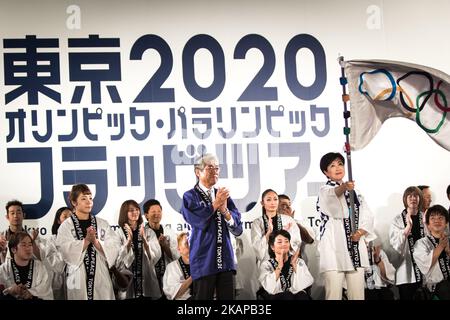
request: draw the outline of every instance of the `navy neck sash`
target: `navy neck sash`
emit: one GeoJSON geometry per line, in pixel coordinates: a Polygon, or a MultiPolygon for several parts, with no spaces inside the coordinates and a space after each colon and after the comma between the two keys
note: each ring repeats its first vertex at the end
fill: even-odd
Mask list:
{"type": "MultiPolygon", "coordinates": [[[[218,270],[220,271],[224,269],[223,262],[223,234],[222,215],[217,209],[215,213],[216,235],[216,265],[218,270]]],[[[194,188],[199,194],[201,198],[207,205],[207,206],[212,207],[212,203],[211,199],[200,187],[198,183],[197,183],[194,188]]]]}
{"type": "MultiPolygon", "coordinates": [[[[283,291],[287,291],[291,286],[291,280],[293,272],[293,268],[291,264],[291,255],[289,255],[287,260],[284,264],[282,269],[280,273],[280,278],[281,286],[283,291]]],[[[272,257],[269,261],[274,269],[274,270],[278,267],[278,262],[273,258],[272,257]]]]}
{"type": "Polygon", "coordinates": [[[14,282],[18,285],[23,283],[22,279],[25,281],[24,285],[25,285],[27,289],[30,289],[32,284],[34,267],[34,261],[32,258],[29,262],[27,267],[29,268],[28,269],[26,280],[21,278],[20,274],[19,269],[13,258],[10,259],[11,265],[14,277],[14,282]]]}
{"type": "MultiPolygon", "coordinates": [[[[359,242],[353,242],[351,238],[352,233],[356,232],[358,230],[359,220],[359,211],[360,203],[356,194],[356,193],[353,189],[352,191],[350,191],[354,193],[354,205],[355,213],[354,211],[355,226],[356,230],[351,230],[351,222],[350,217],[343,219],[343,225],[346,237],[347,247],[349,254],[350,258],[355,269],[361,266],[361,262],[359,250],[359,242]]],[[[350,213],[350,194],[348,190],[344,192],[344,196],[350,213]]],[[[335,187],[341,185],[337,181],[328,180],[326,184],[335,187]]]]}
{"type": "MultiPolygon", "coordinates": [[[[96,266],[96,251],[92,243],[90,243],[87,248],[84,258],[84,264],[86,271],[86,278],[87,300],[94,300],[94,286],[96,266]]],[[[84,240],[85,237],[78,218],[76,214],[72,214],[71,218],[73,222],[77,240],[84,240]]],[[[90,219],[91,225],[94,228],[96,233],[96,237],[98,237],[97,232],[97,226],[96,219],[94,215],[90,215],[90,219]]]]}
{"type": "MultiPolygon", "coordinates": [[[[141,235],[139,231],[141,226],[137,226],[136,230],[132,230],[133,235],[132,248],[134,253],[135,259],[133,260],[132,267],[133,276],[134,296],[137,298],[143,296],[143,284],[142,273],[143,251],[143,240],[141,235]]],[[[130,238],[125,228],[121,227],[127,239],[130,238]]]]}
{"type": "MultiPolygon", "coordinates": [[[[407,237],[409,248],[411,258],[415,275],[416,279],[416,282],[422,282],[422,275],[420,271],[420,270],[415,262],[413,255],[414,249],[415,240],[414,239],[412,231],[407,237]]],[[[420,238],[425,237],[424,227],[423,224],[421,212],[419,210],[418,214],[419,222],[420,238]]],[[[404,225],[406,228],[407,223],[406,218],[407,214],[406,209],[402,211],[401,216],[403,220],[404,225]]]]}

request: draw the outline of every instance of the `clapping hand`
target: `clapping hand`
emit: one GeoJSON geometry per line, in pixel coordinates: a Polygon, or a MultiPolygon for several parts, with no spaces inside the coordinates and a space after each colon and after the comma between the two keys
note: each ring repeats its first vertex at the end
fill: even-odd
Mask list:
{"type": "Polygon", "coordinates": [[[33,298],[33,296],[28,290],[24,284],[19,284],[20,292],[20,297],[25,300],[28,300],[33,298]]]}
{"type": "Polygon", "coordinates": [[[131,247],[133,239],[133,233],[130,227],[127,223],[124,224],[124,228],[126,231],[128,236],[127,243],[127,248],[129,249],[131,247]]]}
{"type": "Polygon", "coordinates": [[[170,248],[169,241],[166,236],[163,235],[165,234],[161,234],[158,239],[160,246],[164,249],[170,248]]]}
{"type": "Polygon", "coordinates": [[[287,223],[283,229],[289,232],[291,232],[290,230],[293,225],[293,224],[291,221],[287,223]]]}
{"type": "Polygon", "coordinates": [[[95,244],[96,240],[97,240],[96,235],[96,231],[94,227],[91,226],[87,228],[87,231],[86,238],[89,243],[95,244]]]}
{"type": "Polygon", "coordinates": [[[266,234],[267,242],[269,239],[269,237],[273,230],[273,223],[271,218],[269,218],[268,221],[268,228],[266,234]]]}
{"type": "Polygon", "coordinates": [[[39,234],[39,230],[38,228],[34,228],[32,231],[32,240],[35,241],[39,234]]]}
{"type": "Polygon", "coordinates": [[[278,264],[277,268],[281,271],[283,269],[284,263],[284,255],[282,254],[276,254],[275,256],[275,260],[276,260],[278,264]]]}
{"type": "Polygon", "coordinates": [[[215,196],[214,207],[215,209],[219,209],[221,212],[225,212],[227,207],[227,200],[229,197],[229,190],[227,189],[228,188],[223,187],[219,188],[215,196]]]}
{"type": "Polygon", "coordinates": [[[141,237],[145,240],[146,240],[145,235],[145,228],[143,223],[140,227],[139,233],[141,237]]]}
{"type": "Polygon", "coordinates": [[[448,236],[444,233],[442,233],[441,237],[439,239],[439,247],[440,247],[448,253],[449,249],[449,243],[448,236]]]}
{"type": "Polygon", "coordinates": [[[407,236],[411,233],[412,229],[413,222],[412,220],[411,213],[408,209],[407,211],[406,220],[406,226],[404,230],[404,235],[407,236]]]}

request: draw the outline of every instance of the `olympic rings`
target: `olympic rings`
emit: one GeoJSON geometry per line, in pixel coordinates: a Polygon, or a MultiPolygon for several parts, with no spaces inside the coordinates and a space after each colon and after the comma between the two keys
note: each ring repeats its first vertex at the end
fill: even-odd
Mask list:
{"type": "Polygon", "coordinates": [[[450,107],[448,106],[446,97],[444,93],[440,88],[443,82],[443,81],[439,79],[436,89],[434,89],[434,79],[430,73],[422,71],[410,71],[400,77],[395,81],[394,77],[390,72],[385,69],[376,69],[374,70],[360,73],[359,78],[359,84],[358,89],[360,93],[376,101],[383,101],[393,100],[398,91],[401,108],[402,107],[410,113],[415,113],[415,119],[417,124],[427,133],[437,133],[441,128],[446,118],[447,112],[450,112],[450,107]],[[367,74],[376,74],[379,73],[385,74],[390,81],[391,87],[382,90],[372,98],[367,91],[364,90],[363,85],[365,81],[364,76],[367,74]],[[425,77],[429,84],[429,90],[426,90],[417,95],[415,106],[412,98],[404,89],[401,85],[401,81],[405,80],[412,75],[417,75],[425,77]],[[428,128],[423,125],[420,115],[426,105],[431,101],[430,99],[434,94],[434,103],[443,113],[441,119],[435,128],[428,128]],[[389,96],[383,99],[382,98],[389,94],[389,96]],[[444,105],[441,104],[443,100],[444,105]]]}

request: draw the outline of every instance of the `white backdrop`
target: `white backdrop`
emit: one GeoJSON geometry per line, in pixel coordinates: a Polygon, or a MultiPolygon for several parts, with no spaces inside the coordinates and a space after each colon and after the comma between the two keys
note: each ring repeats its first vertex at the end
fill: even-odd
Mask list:
{"type": "MultiPolygon", "coordinates": [[[[112,224],[117,224],[120,203],[131,198],[141,203],[150,195],[160,200],[163,206],[163,222],[172,225],[178,231],[182,227],[178,198],[196,182],[190,162],[203,144],[208,151],[219,153],[227,167],[218,184],[230,187],[232,197],[238,200],[244,221],[250,221],[261,214],[259,206],[246,214],[245,204],[259,200],[263,190],[270,188],[292,195],[297,218],[315,225],[315,206],[317,186],[325,181],[318,164],[323,153],[342,150],[344,144],[340,73],[337,57],[340,53],[347,59],[383,59],[403,61],[425,65],[450,73],[447,55],[450,45],[445,34],[450,25],[448,1],[434,1],[432,12],[427,1],[233,1],[39,1],[39,7],[30,1],[0,0],[0,34],[3,41],[0,84],[0,182],[2,186],[0,201],[3,205],[11,199],[19,199],[32,208],[35,219],[26,219],[26,227],[39,227],[43,236],[48,236],[55,210],[64,205],[64,192],[70,191],[71,181],[83,182],[83,170],[96,170],[103,195],[90,183],[101,206],[97,213],[112,224]],[[7,102],[6,95],[20,86],[8,77],[21,81],[19,71],[5,62],[16,53],[29,52],[11,45],[11,39],[25,39],[27,35],[58,40],[57,47],[39,48],[37,52],[52,52],[59,57],[59,82],[44,85],[60,94],[60,102],[41,93],[35,98],[25,93],[7,102]],[[91,85],[96,80],[74,80],[75,71],[69,67],[70,53],[120,52],[120,79],[105,78],[99,83],[101,100],[98,104],[91,95],[91,85]],[[135,102],[137,95],[162,64],[170,66],[161,87],[174,89],[173,97],[151,102],[158,94],[150,89],[147,101],[135,102]],[[244,90],[263,66],[269,71],[264,86],[276,88],[271,98],[264,98],[257,89],[254,98],[238,101],[244,90]],[[68,39],[87,39],[90,35],[118,39],[121,44],[98,48],[74,47],[68,39]],[[131,59],[130,54],[144,35],[154,35],[151,41],[141,43],[156,45],[160,51],[143,49],[142,57],[131,59]],[[324,60],[317,56],[320,50],[288,50],[289,41],[300,38],[308,46],[314,43],[323,48],[324,60]],[[294,68],[300,85],[310,88],[298,98],[288,84],[298,85],[286,77],[294,68]],[[324,87],[311,94],[319,81],[316,76],[315,63],[325,71],[324,87]],[[240,40],[249,37],[265,48],[244,50],[240,40]],[[78,115],[77,135],[64,141],[58,137],[71,134],[73,113],[78,115]],[[163,151],[170,147],[185,153],[184,164],[175,166],[179,158],[163,151]],[[94,140],[83,127],[83,108],[93,119],[88,122],[90,133],[98,136],[94,140]],[[86,86],[79,102],[73,102],[75,86],[86,86]],[[218,128],[232,133],[233,109],[236,113],[234,136],[222,137],[218,128]],[[147,124],[151,133],[139,141],[132,135],[132,129],[142,136],[147,124]],[[115,103],[106,85],[115,86],[120,97],[115,103]],[[36,150],[45,149],[41,167],[36,160],[36,150]],[[329,114],[329,126],[321,112],[314,118],[314,107],[329,114]],[[113,140],[119,133],[121,116],[125,124],[123,137],[113,140]],[[303,128],[295,117],[305,118],[304,133],[292,136],[303,128]],[[210,135],[206,134],[204,121],[209,118],[212,124],[210,135]],[[52,133],[48,136],[47,114],[51,113],[52,133]],[[22,109],[25,114],[22,130],[17,118],[22,109]],[[86,159],[78,158],[86,152],[76,147],[91,148],[86,159]],[[132,119],[132,111],[149,117],[132,119]],[[294,60],[284,60],[287,52],[293,52],[294,60]],[[236,59],[237,47],[247,53],[236,59]],[[183,119],[183,110],[187,127],[182,131],[183,119]],[[169,133],[174,126],[176,130],[170,138],[169,133]],[[194,46],[190,56],[188,44],[194,46]],[[195,135],[194,129],[204,133],[195,135]],[[45,136],[39,141],[36,135],[45,136]],[[193,76],[188,66],[193,66],[193,76]]],[[[352,153],[354,180],[376,216],[376,227],[386,251],[390,252],[386,236],[391,218],[402,210],[402,191],[410,185],[425,184],[432,186],[433,203],[449,204],[445,193],[450,169],[450,153],[437,145],[414,123],[405,119],[391,119],[385,123],[377,136],[365,149],[352,153]]],[[[239,268],[249,273],[254,259],[249,243],[249,228],[242,237],[245,246],[239,268]]],[[[252,297],[252,284],[245,278],[243,297],[252,297]]],[[[314,247],[309,247],[310,267],[316,275],[314,247]]],[[[83,69],[105,70],[104,61],[83,69]]],[[[46,83],[41,76],[48,76],[45,69],[34,81],[46,83]]],[[[7,227],[6,219],[0,219],[1,230],[7,227]]]]}

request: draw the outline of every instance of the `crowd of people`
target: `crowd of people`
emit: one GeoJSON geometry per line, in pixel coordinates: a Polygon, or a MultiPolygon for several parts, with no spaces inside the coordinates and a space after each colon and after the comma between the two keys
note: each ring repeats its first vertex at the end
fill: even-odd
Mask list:
{"type": "MultiPolygon", "coordinates": [[[[25,215],[21,201],[13,200],[6,203],[6,217],[10,226],[0,234],[0,298],[6,299],[109,300],[117,299],[188,300],[234,300],[238,292],[237,277],[243,229],[241,214],[231,198],[229,189],[217,186],[220,170],[218,158],[210,153],[197,158],[193,168],[197,181],[194,187],[184,193],[180,211],[190,230],[177,234],[170,228],[161,224],[163,209],[159,201],[153,198],[145,202],[142,209],[135,200],[124,201],[120,208],[117,230],[112,229],[108,222],[92,213],[93,197],[88,185],[74,184],[69,195],[70,207],[61,207],[55,214],[51,237],[42,239],[36,230],[29,234],[22,226],[25,215]]],[[[375,232],[374,217],[361,193],[355,189],[355,181],[345,181],[345,158],[339,153],[327,153],[321,158],[320,169],[328,180],[319,190],[316,208],[321,223],[317,233],[296,218],[290,198],[271,189],[264,190],[261,197],[261,215],[251,223],[251,245],[254,252],[258,283],[255,298],[265,300],[311,300],[311,286],[319,279],[312,275],[304,254],[305,246],[313,244],[317,246],[319,257],[318,269],[325,291],[324,298],[328,300],[400,300],[450,299],[450,251],[448,234],[449,210],[438,204],[433,205],[429,186],[411,186],[405,189],[403,196],[404,209],[391,221],[389,233],[389,244],[400,258],[395,268],[375,232]]],[[[450,185],[446,192],[450,201],[450,185]]]]}

